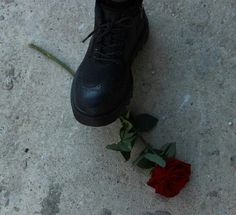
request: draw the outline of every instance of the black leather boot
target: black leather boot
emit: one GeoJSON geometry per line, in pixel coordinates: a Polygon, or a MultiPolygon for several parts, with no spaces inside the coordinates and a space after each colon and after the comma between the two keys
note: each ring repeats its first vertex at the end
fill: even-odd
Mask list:
{"type": "Polygon", "coordinates": [[[132,96],[133,86],[133,80],[131,70],[131,65],[137,53],[142,47],[147,40],[148,36],[148,21],[142,5],[142,0],[132,1],[128,1],[127,4],[108,4],[103,0],[96,0],[95,13],[95,25],[94,30],[85,40],[91,37],[90,44],[84,59],[78,69],[74,78],[71,91],[71,102],[74,115],[77,120],[83,124],[91,126],[104,126],[116,120],[121,114],[125,112],[126,107],[129,103],[132,96]]]}

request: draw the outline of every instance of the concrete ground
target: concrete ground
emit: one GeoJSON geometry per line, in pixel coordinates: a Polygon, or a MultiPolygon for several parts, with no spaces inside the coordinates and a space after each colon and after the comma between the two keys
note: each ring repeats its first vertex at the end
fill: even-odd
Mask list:
{"type": "Polygon", "coordinates": [[[175,198],[167,199],[155,194],[145,183],[149,173],[132,166],[131,162],[125,163],[119,153],[106,151],[105,146],[118,140],[119,121],[103,128],[93,128],[82,126],[75,121],[71,111],[69,96],[72,78],[61,68],[34,51],[28,48],[27,44],[32,41],[54,53],[76,69],[82,59],[87,48],[81,41],[93,28],[93,12],[94,0],[0,0],[0,215],[32,215],[36,214],[49,215],[205,215],[236,215],[236,209],[236,35],[236,0],[145,0],[145,6],[150,22],[151,33],[149,41],[138,57],[133,68],[135,76],[135,91],[131,109],[138,113],[144,112],[153,114],[160,119],[158,127],[144,137],[158,147],[164,143],[176,141],[178,149],[178,158],[191,163],[193,170],[191,181],[185,189],[175,198]]]}

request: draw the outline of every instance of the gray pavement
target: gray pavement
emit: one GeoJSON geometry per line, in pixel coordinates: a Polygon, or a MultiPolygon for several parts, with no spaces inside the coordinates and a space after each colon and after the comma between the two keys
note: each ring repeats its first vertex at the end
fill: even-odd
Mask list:
{"type": "Polygon", "coordinates": [[[138,57],[133,67],[135,78],[135,89],[131,107],[136,113],[146,112],[157,116],[160,120],[158,127],[144,137],[156,147],[168,142],[177,141],[178,158],[191,163],[193,171],[191,181],[183,191],[175,198],[167,199],[155,194],[145,183],[149,173],[132,166],[131,161],[126,164],[120,154],[106,150],[105,146],[118,140],[119,121],[103,128],[90,128],[78,124],[73,117],[71,110],[69,96],[72,78],[61,68],[34,51],[28,48],[27,44],[33,42],[51,51],[76,69],[83,57],[88,45],[80,42],[93,29],[93,0],[0,0],[0,215],[32,215],[36,214],[49,215],[236,215],[236,209],[236,0],[145,0],[145,6],[150,22],[150,39],[138,57]]]}

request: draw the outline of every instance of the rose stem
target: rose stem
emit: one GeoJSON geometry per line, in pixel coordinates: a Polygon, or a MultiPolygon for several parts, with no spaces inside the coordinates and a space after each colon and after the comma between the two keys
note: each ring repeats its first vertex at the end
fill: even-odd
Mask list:
{"type": "Polygon", "coordinates": [[[143,143],[147,149],[148,149],[154,153],[156,154],[156,153],[148,142],[144,139],[142,135],[138,133],[139,134],[137,134],[139,138],[143,143]]]}
{"type": "Polygon", "coordinates": [[[39,52],[45,56],[49,59],[60,65],[62,67],[70,74],[73,76],[75,75],[75,71],[68,66],[67,64],[60,60],[55,56],[44,49],[36,45],[31,43],[30,45],[29,43],[29,47],[39,52]]]}

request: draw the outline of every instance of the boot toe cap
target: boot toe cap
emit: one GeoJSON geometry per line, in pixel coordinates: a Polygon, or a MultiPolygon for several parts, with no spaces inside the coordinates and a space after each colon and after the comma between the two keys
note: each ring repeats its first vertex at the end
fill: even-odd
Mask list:
{"type": "Polygon", "coordinates": [[[118,117],[118,112],[125,109],[126,105],[129,101],[126,102],[126,100],[130,100],[132,92],[132,75],[127,77],[130,73],[126,69],[118,68],[103,68],[95,67],[91,63],[89,68],[84,69],[83,67],[79,67],[78,71],[77,71],[72,84],[71,97],[72,109],[76,119],[80,122],[91,125],[96,124],[104,119],[106,119],[103,124],[107,124],[106,122],[114,121],[114,117],[118,117]],[[83,120],[84,117],[89,118],[88,119],[97,123],[88,123],[83,120]],[[90,67],[93,66],[93,69],[90,67]]]}
{"type": "Polygon", "coordinates": [[[105,113],[109,111],[109,110],[113,108],[113,104],[114,102],[112,98],[112,94],[111,90],[109,90],[104,86],[100,85],[93,87],[88,87],[82,86],[78,84],[74,84],[75,92],[73,98],[72,96],[73,102],[77,110],[87,115],[94,116],[100,115],[105,113]]]}

